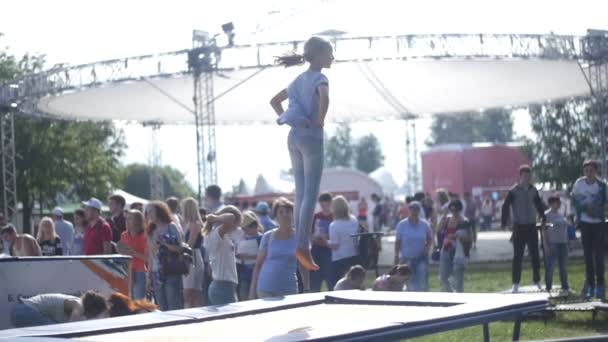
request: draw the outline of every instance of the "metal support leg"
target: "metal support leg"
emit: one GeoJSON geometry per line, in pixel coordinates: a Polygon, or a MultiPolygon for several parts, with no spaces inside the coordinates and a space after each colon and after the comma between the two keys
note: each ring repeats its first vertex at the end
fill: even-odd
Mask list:
{"type": "Polygon", "coordinates": [[[522,320],[522,316],[520,315],[518,315],[515,319],[513,334],[513,340],[514,342],[519,341],[520,337],[521,324],[522,320]]]}
{"type": "Polygon", "coordinates": [[[484,323],[483,326],[483,330],[484,342],[490,342],[490,336],[489,327],[489,323],[484,323]]]}

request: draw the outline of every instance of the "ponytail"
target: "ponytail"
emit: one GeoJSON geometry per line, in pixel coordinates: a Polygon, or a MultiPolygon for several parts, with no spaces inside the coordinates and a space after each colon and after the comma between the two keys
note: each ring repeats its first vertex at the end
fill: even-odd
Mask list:
{"type": "Polygon", "coordinates": [[[299,54],[295,52],[278,57],[276,57],[275,63],[282,66],[288,67],[300,65],[304,64],[306,62],[311,62],[314,57],[323,52],[327,50],[333,50],[332,45],[327,41],[319,37],[311,37],[304,45],[304,50],[303,54],[299,54]]]}
{"type": "Polygon", "coordinates": [[[301,65],[305,63],[305,59],[304,55],[298,54],[294,52],[293,53],[284,55],[279,57],[276,57],[275,62],[277,64],[281,66],[288,67],[301,65]]]}

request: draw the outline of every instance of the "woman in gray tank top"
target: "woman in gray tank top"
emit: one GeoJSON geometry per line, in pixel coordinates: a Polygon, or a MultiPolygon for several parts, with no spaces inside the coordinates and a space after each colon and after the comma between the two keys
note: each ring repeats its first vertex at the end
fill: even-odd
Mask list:
{"type": "Polygon", "coordinates": [[[76,321],[84,319],[98,318],[102,318],[107,315],[107,306],[106,299],[99,294],[89,291],[80,298],[74,296],[62,294],[44,294],[38,295],[28,298],[20,298],[20,302],[15,305],[11,311],[11,323],[15,328],[46,325],[76,321]]]}

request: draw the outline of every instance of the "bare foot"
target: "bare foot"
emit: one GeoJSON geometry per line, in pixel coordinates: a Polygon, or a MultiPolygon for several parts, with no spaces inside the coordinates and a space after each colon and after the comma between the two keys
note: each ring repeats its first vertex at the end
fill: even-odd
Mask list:
{"type": "Polygon", "coordinates": [[[296,251],[296,257],[302,267],[310,271],[315,271],[319,270],[319,266],[314,263],[311,253],[310,248],[297,248],[296,251]]]}

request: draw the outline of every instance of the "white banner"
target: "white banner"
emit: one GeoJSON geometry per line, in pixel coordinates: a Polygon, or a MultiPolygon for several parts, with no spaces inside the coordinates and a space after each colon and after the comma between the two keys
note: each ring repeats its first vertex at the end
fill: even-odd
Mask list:
{"type": "Polygon", "coordinates": [[[18,297],[29,297],[40,294],[51,293],[60,293],[78,296],[89,290],[94,290],[106,295],[116,292],[121,292],[125,294],[130,294],[130,273],[131,257],[116,255],[111,256],[69,257],[35,257],[13,258],[0,258],[0,329],[12,328],[10,317],[11,310],[18,301],[18,297]]]}

